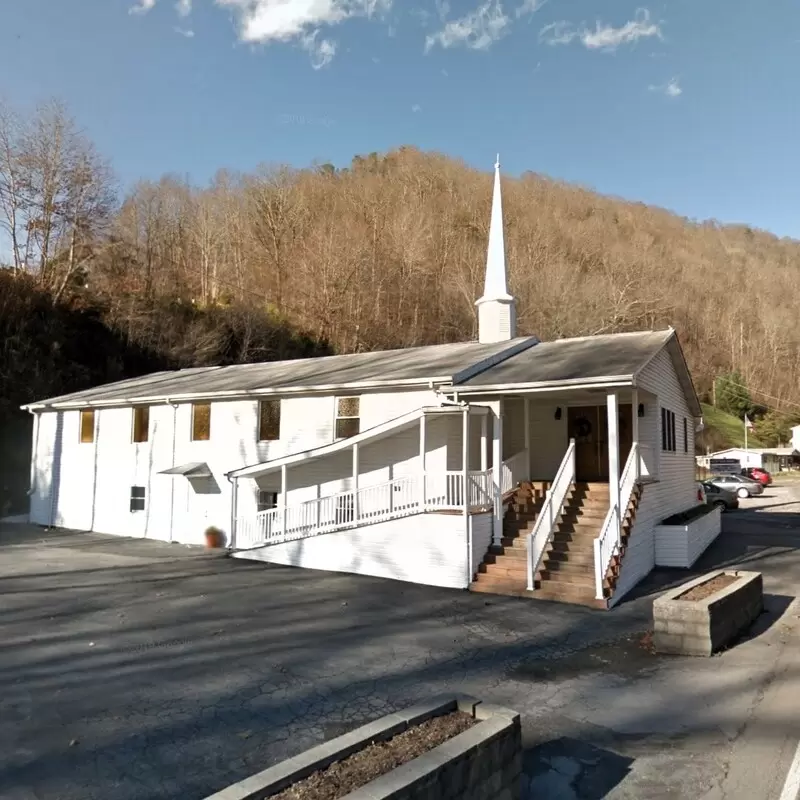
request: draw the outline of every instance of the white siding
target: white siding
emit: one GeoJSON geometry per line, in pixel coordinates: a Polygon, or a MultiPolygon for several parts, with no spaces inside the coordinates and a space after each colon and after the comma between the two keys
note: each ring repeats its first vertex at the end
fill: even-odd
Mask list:
{"type": "Polygon", "coordinates": [[[694,521],[689,526],[663,525],[656,526],[654,533],[655,539],[655,558],[657,566],[690,568],[717,537],[721,530],[721,509],[715,507],[711,512],[694,521]]]}
{"type": "Polygon", "coordinates": [[[472,561],[473,579],[478,567],[484,559],[491,544],[492,538],[492,522],[493,518],[491,514],[488,513],[484,514],[474,514],[469,517],[470,521],[472,542],[472,561]]]}
{"type": "Polygon", "coordinates": [[[539,402],[532,400],[530,404],[531,473],[531,480],[552,480],[555,476],[566,452],[569,442],[567,424],[568,415],[566,403],[550,401],[539,402]],[[562,410],[561,419],[555,420],[556,410],[560,406],[562,410]]]}
{"type": "MultiPolygon", "coordinates": [[[[359,574],[452,588],[467,588],[467,541],[463,516],[446,514],[423,514],[362,527],[354,530],[331,533],[258,549],[236,552],[235,556],[278,564],[323,570],[359,574]]],[[[478,540],[483,527],[478,523],[478,540]]]]}
{"type": "Polygon", "coordinates": [[[689,407],[668,352],[664,349],[639,375],[640,401],[645,407],[645,416],[639,419],[640,441],[652,447],[658,467],[658,482],[645,485],[632,533],[624,559],[614,598],[615,603],[652,570],[656,563],[655,542],[655,527],[661,521],[671,515],[696,505],[695,458],[694,453],[695,421],[690,415],[689,407]],[[676,417],[676,452],[663,452],[661,433],[661,407],[672,411],[676,417]],[[687,419],[687,453],[683,446],[683,419],[687,419]]]}

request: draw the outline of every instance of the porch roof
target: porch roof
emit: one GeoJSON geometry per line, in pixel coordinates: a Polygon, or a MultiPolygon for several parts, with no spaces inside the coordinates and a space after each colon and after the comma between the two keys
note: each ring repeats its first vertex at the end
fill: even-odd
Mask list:
{"type": "MultiPolygon", "coordinates": [[[[420,417],[450,414],[463,414],[467,406],[457,405],[445,405],[420,408],[344,439],[256,464],[240,468],[227,473],[227,477],[232,478],[244,477],[255,478],[275,471],[284,466],[289,466],[348,449],[357,444],[376,441],[419,423],[420,417]]],[[[473,415],[488,414],[488,408],[470,407],[468,412],[473,415]]]]}

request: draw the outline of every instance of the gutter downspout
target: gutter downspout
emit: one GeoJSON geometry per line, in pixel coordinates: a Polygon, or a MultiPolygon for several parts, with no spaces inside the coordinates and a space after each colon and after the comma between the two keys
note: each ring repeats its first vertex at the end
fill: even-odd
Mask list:
{"type": "MultiPolygon", "coordinates": [[[[173,410],[172,452],[171,464],[175,465],[176,449],[176,440],[177,414],[178,404],[173,402],[167,397],[166,404],[172,406],[173,410]]],[[[169,540],[170,544],[173,541],[174,525],[175,478],[170,481],[170,517],[169,540]]]]}
{"type": "MultiPolygon", "coordinates": [[[[29,487],[27,491],[27,496],[30,497],[35,493],[37,488],[36,481],[36,465],[38,454],[38,447],[41,415],[28,407],[28,412],[34,416],[33,446],[31,456],[30,476],[29,487]]],[[[30,516],[30,507],[29,514],[30,516]]]]}

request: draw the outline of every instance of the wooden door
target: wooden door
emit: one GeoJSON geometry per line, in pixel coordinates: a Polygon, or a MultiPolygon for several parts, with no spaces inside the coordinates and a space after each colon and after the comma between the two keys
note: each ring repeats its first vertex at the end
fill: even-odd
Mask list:
{"type": "MultiPolygon", "coordinates": [[[[576,481],[607,481],[609,476],[608,449],[608,425],[607,406],[570,407],[568,411],[568,436],[576,440],[576,481]]],[[[629,455],[632,443],[632,407],[629,403],[619,406],[619,467],[621,472],[629,455]]]]}

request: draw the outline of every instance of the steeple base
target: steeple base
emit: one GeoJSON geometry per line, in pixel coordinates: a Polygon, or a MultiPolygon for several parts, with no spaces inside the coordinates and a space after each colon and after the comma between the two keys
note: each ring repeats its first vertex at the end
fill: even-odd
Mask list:
{"type": "Polygon", "coordinates": [[[507,341],[516,337],[516,314],[515,301],[511,296],[501,299],[482,299],[477,301],[478,311],[478,323],[479,343],[489,343],[507,341]]]}

